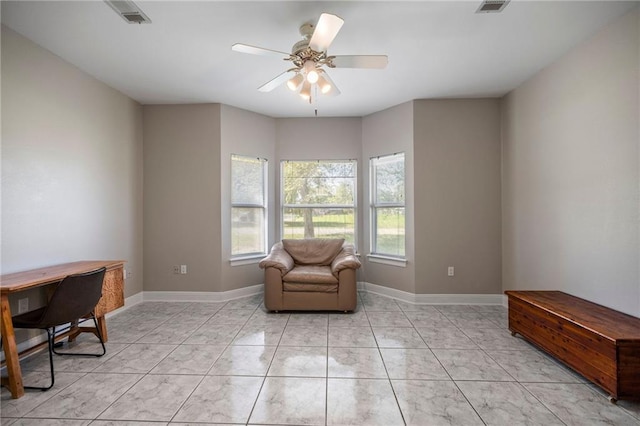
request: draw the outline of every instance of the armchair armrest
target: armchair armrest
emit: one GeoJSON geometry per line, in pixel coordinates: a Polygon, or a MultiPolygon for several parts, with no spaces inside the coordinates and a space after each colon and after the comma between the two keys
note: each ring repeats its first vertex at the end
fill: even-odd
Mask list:
{"type": "Polygon", "coordinates": [[[345,269],[357,269],[361,267],[361,263],[355,254],[354,247],[352,244],[344,244],[342,249],[334,259],[331,265],[331,270],[334,276],[337,278],[340,272],[345,269]]]}
{"type": "Polygon", "coordinates": [[[263,269],[271,268],[275,268],[280,270],[282,277],[287,273],[293,268],[294,264],[293,258],[285,251],[281,242],[279,242],[272,247],[271,251],[268,256],[263,259],[259,262],[259,267],[263,269]]]}

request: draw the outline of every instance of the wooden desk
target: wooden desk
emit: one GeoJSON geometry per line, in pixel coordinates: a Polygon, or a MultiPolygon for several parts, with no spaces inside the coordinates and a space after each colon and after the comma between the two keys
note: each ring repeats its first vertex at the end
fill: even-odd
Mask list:
{"type": "MultiPolygon", "coordinates": [[[[20,398],[24,393],[22,378],[9,301],[9,295],[37,287],[58,283],[68,275],[89,272],[103,267],[107,268],[103,284],[103,294],[96,308],[95,312],[100,330],[105,341],[107,340],[107,332],[104,314],[120,307],[124,306],[124,282],[123,269],[124,261],[118,260],[116,261],[81,261],[41,268],[33,270],[9,274],[0,276],[1,333],[6,365],[8,373],[7,383],[13,398],[20,398]]],[[[80,332],[87,331],[95,331],[94,329],[76,328],[65,334],[72,339],[80,332]]]]}

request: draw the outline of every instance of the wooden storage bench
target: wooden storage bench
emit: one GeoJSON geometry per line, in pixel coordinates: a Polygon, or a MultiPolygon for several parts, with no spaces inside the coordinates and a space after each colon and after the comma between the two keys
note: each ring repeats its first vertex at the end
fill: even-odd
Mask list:
{"type": "Polygon", "coordinates": [[[612,403],[619,399],[640,399],[640,319],[559,291],[507,291],[509,310],[509,328],[514,336],[517,333],[558,359],[609,393],[612,403]]]}

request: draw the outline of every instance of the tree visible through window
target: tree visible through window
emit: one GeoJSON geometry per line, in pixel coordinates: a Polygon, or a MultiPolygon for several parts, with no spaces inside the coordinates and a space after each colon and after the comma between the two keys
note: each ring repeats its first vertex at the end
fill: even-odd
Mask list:
{"type": "Polygon", "coordinates": [[[371,226],[372,234],[371,239],[372,245],[371,250],[373,254],[377,254],[401,257],[405,257],[405,172],[404,153],[383,156],[370,159],[371,171],[371,226]]]}
{"type": "Polygon", "coordinates": [[[234,257],[265,253],[266,241],[266,232],[265,228],[266,218],[266,190],[267,160],[253,157],[246,157],[232,154],[231,170],[232,178],[231,202],[232,206],[231,219],[231,253],[234,257]]]}
{"type": "Polygon", "coordinates": [[[356,168],[357,164],[355,160],[346,160],[342,161],[282,161],[282,199],[283,203],[282,222],[282,238],[343,238],[347,241],[355,244],[356,179],[356,168]]]}

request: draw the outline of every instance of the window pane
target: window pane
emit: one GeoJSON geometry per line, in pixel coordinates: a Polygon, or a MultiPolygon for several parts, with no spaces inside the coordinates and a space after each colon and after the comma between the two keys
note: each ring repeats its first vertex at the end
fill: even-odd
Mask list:
{"type": "Polygon", "coordinates": [[[375,211],[376,220],[375,251],[377,253],[398,256],[405,256],[405,208],[377,208],[375,211]]]}
{"type": "Polygon", "coordinates": [[[374,159],[373,163],[375,176],[374,177],[376,185],[375,203],[402,203],[404,200],[404,181],[405,177],[404,166],[404,154],[399,154],[388,157],[384,157],[379,159],[374,159]]]}
{"type": "Polygon", "coordinates": [[[285,204],[348,205],[355,205],[355,189],[356,163],[351,161],[347,162],[311,161],[285,161],[283,165],[283,192],[285,204]]]}
{"type": "Polygon", "coordinates": [[[264,222],[264,212],[263,208],[239,208],[233,207],[231,216],[232,220],[231,232],[232,246],[232,255],[256,253],[264,253],[264,237],[265,233],[264,222]]]}
{"type": "Polygon", "coordinates": [[[347,241],[355,244],[356,179],[357,164],[355,160],[336,161],[283,161],[282,166],[282,188],[283,206],[282,225],[282,238],[343,238],[347,241]]]}
{"type": "Polygon", "coordinates": [[[295,239],[308,238],[343,238],[348,242],[355,244],[355,209],[337,209],[315,208],[283,208],[283,238],[295,239]]]}
{"type": "Polygon", "coordinates": [[[285,204],[312,204],[325,205],[330,204],[355,205],[354,178],[349,178],[311,177],[307,178],[301,177],[285,178],[285,204]]]}
{"type": "Polygon", "coordinates": [[[232,204],[247,204],[264,205],[264,174],[263,169],[265,162],[261,159],[232,155],[232,193],[231,200],[232,204]]]}

